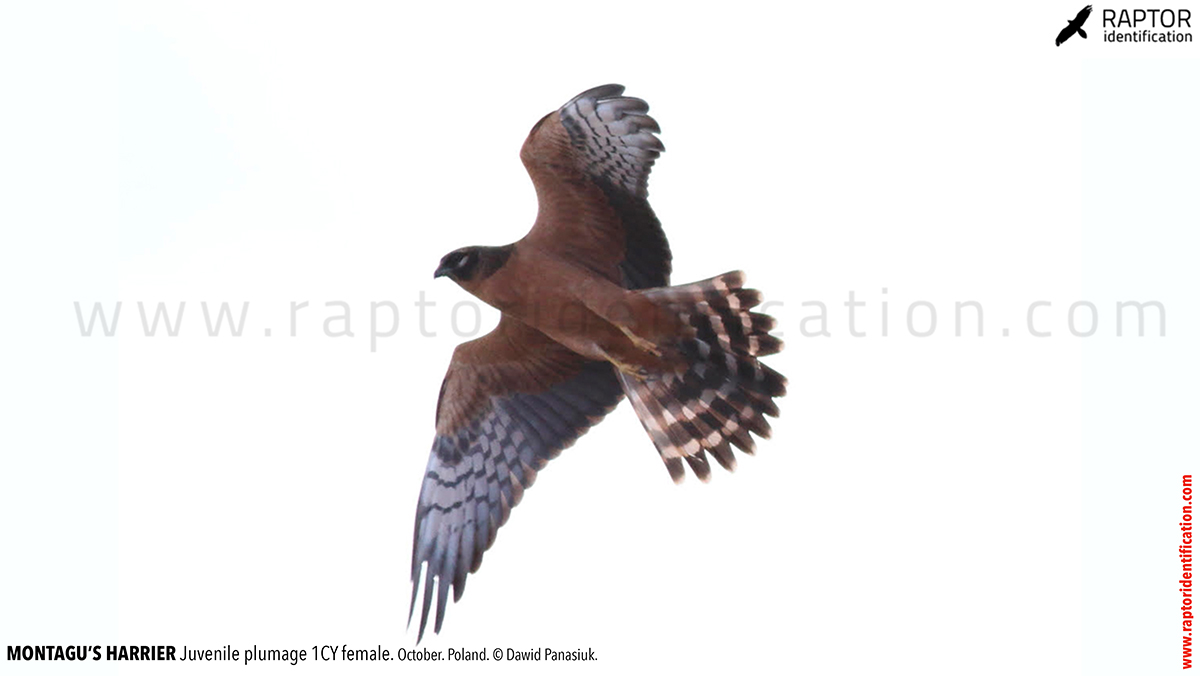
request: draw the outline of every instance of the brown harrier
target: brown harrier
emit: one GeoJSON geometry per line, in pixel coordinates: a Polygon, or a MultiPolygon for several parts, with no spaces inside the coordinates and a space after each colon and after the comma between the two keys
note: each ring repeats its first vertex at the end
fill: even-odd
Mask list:
{"type": "Polygon", "coordinates": [[[702,481],[711,475],[706,453],[730,471],[736,463],[731,445],[752,454],[755,434],[766,438],[771,430],[764,416],[779,415],[773,399],[785,394],[785,378],[758,360],[782,349],[781,341],[769,335],[774,319],[749,310],[761,301],[761,293],[743,287],[743,273],[733,272],[692,284],[668,287],[671,256],[665,235],[647,200],[647,177],[662,148],[645,101],[622,96],[622,86],[608,85],[586,91],[540,120],[532,129],[520,153],[538,194],[539,212],[531,231],[518,242],[499,247],[473,246],[454,251],[442,258],[434,277],[448,276],[469,292],[503,312],[495,331],[457,347],[441,388],[436,412],[436,434],[418,501],[413,540],[411,621],[425,564],[424,593],[418,641],[422,637],[437,586],[436,632],[440,630],[451,585],[458,601],[469,573],[477,570],[487,548],[541,468],[627,396],[675,481],[683,480],[685,460],[702,481]]]}

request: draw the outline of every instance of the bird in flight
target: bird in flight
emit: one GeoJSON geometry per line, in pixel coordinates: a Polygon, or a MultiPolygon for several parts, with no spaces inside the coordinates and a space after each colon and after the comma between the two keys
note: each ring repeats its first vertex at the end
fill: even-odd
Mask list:
{"type": "Polygon", "coordinates": [[[1086,40],[1087,35],[1082,27],[1092,12],[1092,6],[1088,5],[1078,12],[1075,18],[1069,22],[1067,26],[1061,30],[1056,39],[1056,47],[1062,44],[1076,33],[1086,40]]]}
{"type": "Polygon", "coordinates": [[[692,284],[670,286],[671,255],[665,234],[647,199],[647,176],[663,149],[645,101],[623,96],[623,86],[607,85],[585,91],[535,124],[522,147],[521,158],[533,181],[539,204],[534,226],[520,241],[502,246],[468,246],[443,256],[434,277],[447,277],[503,314],[493,332],[457,346],[441,387],[436,410],[436,433],[418,500],[413,537],[411,623],[424,567],[424,589],[418,641],[423,637],[436,588],[436,633],[441,629],[450,589],[459,601],[469,572],[475,572],[509,514],[543,467],[627,397],[676,483],[683,480],[685,462],[702,481],[710,479],[709,455],[729,471],[737,464],[731,446],[753,454],[754,434],[766,438],[771,432],[765,416],[779,416],[774,398],[785,395],[786,379],[758,359],[780,351],[782,342],[769,334],[775,320],[751,309],[761,302],[761,293],[743,286],[744,273],[732,272],[692,284]]]}

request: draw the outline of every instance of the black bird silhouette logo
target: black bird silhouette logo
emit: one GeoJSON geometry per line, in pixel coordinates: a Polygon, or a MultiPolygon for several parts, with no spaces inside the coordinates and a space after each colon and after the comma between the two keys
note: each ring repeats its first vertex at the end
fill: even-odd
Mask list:
{"type": "Polygon", "coordinates": [[[1092,11],[1092,5],[1088,5],[1078,12],[1075,18],[1069,22],[1067,26],[1061,30],[1056,39],[1055,46],[1059,46],[1077,32],[1081,38],[1087,39],[1087,34],[1082,28],[1092,11]]]}

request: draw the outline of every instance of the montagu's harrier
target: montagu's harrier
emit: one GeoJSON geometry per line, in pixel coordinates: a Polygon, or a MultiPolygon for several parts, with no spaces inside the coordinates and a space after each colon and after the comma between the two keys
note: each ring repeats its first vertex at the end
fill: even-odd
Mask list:
{"type": "Polygon", "coordinates": [[[647,200],[647,177],[663,147],[645,101],[622,96],[623,86],[609,85],[585,91],[535,124],[520,153],[539,197],[538,217],[528,235],[513,244],[459,248],[442,258],[436,271],[503,313],[494,331],[457,347],[441,388],[436,411],[436,434],[418,501],[413,542],[411,622],[424,565],[424,592],[418,640],[423,636],[436,586],[437,604],[435,631],[440,631],[450,588],[459,600],[469,572],[478,570],[484,553],[541,468],[627,397],[676,482],[683,480],[685,461],[702,481],[710,477],[709,455],[730,471],[736,463],[731,446],[751,454],[755,448],[751,433],[765,438],[771,431],[765,416],[779,415],[773,399],[785,394],[786,379],[758,359],[779,351],[783,344],[770,334],[773,318],[750,310],[761,301],[761,293],[743,287],[743,272],[733,272],[692,284],[668,286],[672,258],[664,232],[647,200]]]}

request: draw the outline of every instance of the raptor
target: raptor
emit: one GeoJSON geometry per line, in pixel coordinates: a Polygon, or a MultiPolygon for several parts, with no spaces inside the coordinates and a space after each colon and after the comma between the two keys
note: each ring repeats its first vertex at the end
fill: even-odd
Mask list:
{"type": "Polygon", "coordinates": [[[774,319],[751,309],[761,302],[761,293],[744,287],[744,273],[732,272],[691,284],[670,286],[671,254],[665,234],[647,199],[647,176],[663,149],[645,101],[623,96],[624,87],[609,84],[585,91],[536,123],[521,149],[521,158],[536,188],[539,207],[534,227],[518,242],[502,246],[468,246],[443,256],[434,277],[446,277],[503,313],[494,331],[457,347],[441,387],[436,410],[436,433],[418,500],[413,539],[411,620],[423,585],[418,642],[423,636],[436,594],[435,633],[441,630],[450,590],[456,603],[509,514],[544,466],[627,397],[674,480],[682,481],[686,464],[703,481],[711,476],[709,457],[730,471],[737,464],[732,448],[753,454],[755,438],[771,434],[766,416],[779,416],[775,398],[785,395],[786,379],[759,360],[782,349],[782,342],[770,335],[774,319]]]}
{"type": "Polygon", "coordinates": [[[1056,38],[1055,45],[1060,46],[1067,40],[1075,34],[1078,33],[1082,39],[1087,39],[1087,33],[1083,30],[1083,26],[1092,12],[1092,5],[1088,5],[1078,12],[1074,19],[1069,21],[1067,26],[1062,29],[1056,38]]]}

